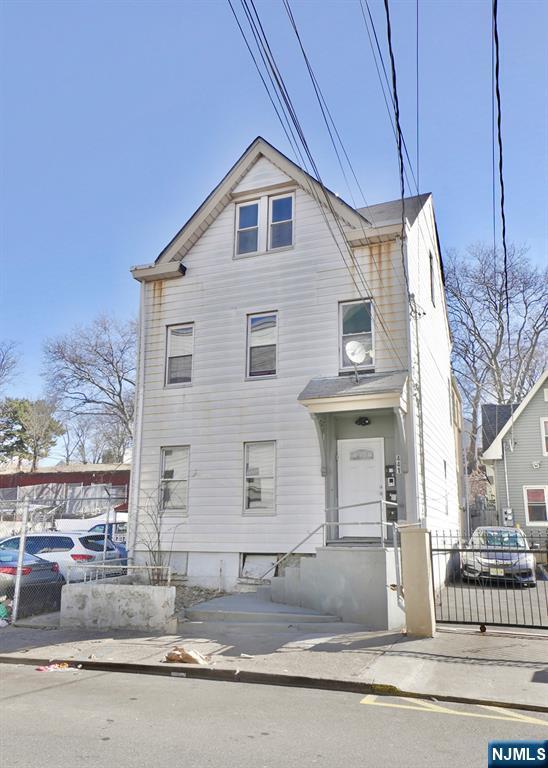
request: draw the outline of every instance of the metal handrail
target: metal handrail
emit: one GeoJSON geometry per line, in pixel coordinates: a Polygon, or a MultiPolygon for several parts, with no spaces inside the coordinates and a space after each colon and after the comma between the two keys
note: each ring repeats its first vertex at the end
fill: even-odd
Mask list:
{"type": "MultiPolygon", "coordinates": [[[[155,572],[159,571],[161,576],[165,578],[167,586],[171,586],[172,568],[168,566],[132,565],[122,565],[116,558],[106,562],[73,564],[66,566],[67,584],[71,583],[70,579],[71,571],[84,571],[84,583],[91,581],[93,573],[95,573],[95,580],[99,581],[99,572],[103,572],[116,569],[125,569],[128,576],[135,572],[155,572]],[[85,577],[91,575],[89,580],[85,577]]],[[[77,583],[81,583],[79,579],[77,583]]]]}
{"type": "MultiPolygon", "coordinates": [[[[274,570],[308,540],[321,530],[324,530],[330,526],[369,525],[392,527],[393,523],[387,523],[381,519],[380,521],[376,521],[340,522],[323,522],[310,532],[294,547],[275,562],[259,579],[264,579],[270,572],[274,570]]],[[[373,501],[336,507],[326,508],[325,513],[360,507],[369,506],[379,504],[381,505],[381,518],[382,516],[382,505],[397,507],[397,503],[379,499],[373,501]]]]}

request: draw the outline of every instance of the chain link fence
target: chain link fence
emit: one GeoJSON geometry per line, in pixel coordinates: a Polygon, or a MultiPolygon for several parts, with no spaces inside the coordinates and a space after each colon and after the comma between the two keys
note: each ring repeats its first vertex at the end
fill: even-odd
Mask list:
{"type": "Polygon", "coordinates": [[[127,527],[127,486],[101,484],[86,486],[49,483],[16,488],[0,489],[0,628],[11,622],[60,611],[62,586],[69,581],[83,581],[88,578],[88,566],[106,566],[103,578],[127,575],[127,552],[125,546],[125,534],[127,527]]]}

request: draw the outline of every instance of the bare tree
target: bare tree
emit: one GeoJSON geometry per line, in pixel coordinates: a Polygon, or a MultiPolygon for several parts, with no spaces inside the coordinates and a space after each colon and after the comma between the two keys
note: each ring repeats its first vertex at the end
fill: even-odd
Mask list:
{"type": "Polygon", "coordinates": [[[18,363],[16,351],[17,348],[15,342],[6,340],[0,342],[0,391],[10,381],[14,374],[18,363]]]}
{"type": "Polygon", "coordinates": [[[164,503],[165,495],[165,488],[160,485],[149,493],[145,495],[143,503],[139,505],[138,514],[133,524],[138,525],[136,542],[145,552],[146,564],[155,568],[151,573],[151,579],[156,583],[160,583],[165,577],[165,572],[170,565],[175,536],[179,528],[186,524],[186,519],[177,522],[177,518],[169,515],[164,503]]]}
{"type": "Polygon", "coordinates": [[[34,401],[24,400],[18,401],[18,414],[24,437],[27,455],[31,462],[31,471],[36,471],[39,459],[47,457],[57,438],[63,434],[64,426],[54,417],[55,411],[55,404],[43,399],[34,401]]]}
{"type": "Polygon", "coordinates": [[[112,429],[116,428],[123,433],[126,447],[131,440],[134,405],[136,343],[136,323],[132,321],[122,323],[106,316],[99,316],[88,327],[79,327],[63,337],[48,340],[45,345],[45,375],[50,392],[58,399],[64,411],[71,416],[97,417],[104,423],[108,421],[112,429]]]}
{"type": "Polygon", "coordinates": [[[446,265],[446,286],[449,316],[453,335],[453,366],[465,399],[466,409],[472,423],[469,451],[469,466],[475,466],[480,407],[482,402],[509,403],[519,402],[531,388],[548,362],[548,268],[539,269],[527,258],[527,249],[510,246],[508,256],[508,303],[506,297],[502,255],[483,245],[476,245],[469,248],[466,256],[460,256],[455,252],[449,253],[446,265]],[[507,307],[510,315],[510,325],[507,321],[507,307]]]}

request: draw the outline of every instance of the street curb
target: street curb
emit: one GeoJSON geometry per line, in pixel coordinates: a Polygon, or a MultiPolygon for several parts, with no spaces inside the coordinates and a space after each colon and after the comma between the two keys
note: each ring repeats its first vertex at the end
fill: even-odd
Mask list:
{"type": "Polygon", "coordinates": [[[331,678],[316,678],[308,676],[207,667],[199,665],[181,664],[153,664],[81,660],[77,659],[24,657],[4,656],[0,655],[0,664],[36,666],[47,666],[51,664],[67,664],[72,668],[90,671],[142,674],[191,679],[305,688],[311,689],[400,697],[512,709],[548,713],[548,708],[540,705],[526,705],[518,703],[458,696],[433,694],[402,690],[396,686],[377,683],[369,683],[331,678]]]}

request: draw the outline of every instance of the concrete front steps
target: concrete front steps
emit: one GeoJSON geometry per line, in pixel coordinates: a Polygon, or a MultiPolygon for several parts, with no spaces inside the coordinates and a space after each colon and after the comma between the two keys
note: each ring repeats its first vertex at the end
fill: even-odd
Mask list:
{"type": "Polygon", "coordinates": [[[323,625],[340,622],[340,617],[328,614],[312,609],[278,603],[271,602],[269,598],[269,587],[259,585],[256,593],[233,594],[213,599],[193,606],[185,610],[185,617],[191,621],[246,623],[262,623],[292,625],[323,625]]]}
{"type": "Polygon", "coordinates": [[[273,602],[316,611],[338,617],[344,622],[359,624],[373,630],[389,630],[400,629],[406,624],[403,606],[398,602],[395,552],[392,547],[374,546],[361,547],[338,545],[331,545],[316,549],[316,556],[303,556],[297,564],[286,567],[283,576],[271,577],[270,598],[273,602]]]}

